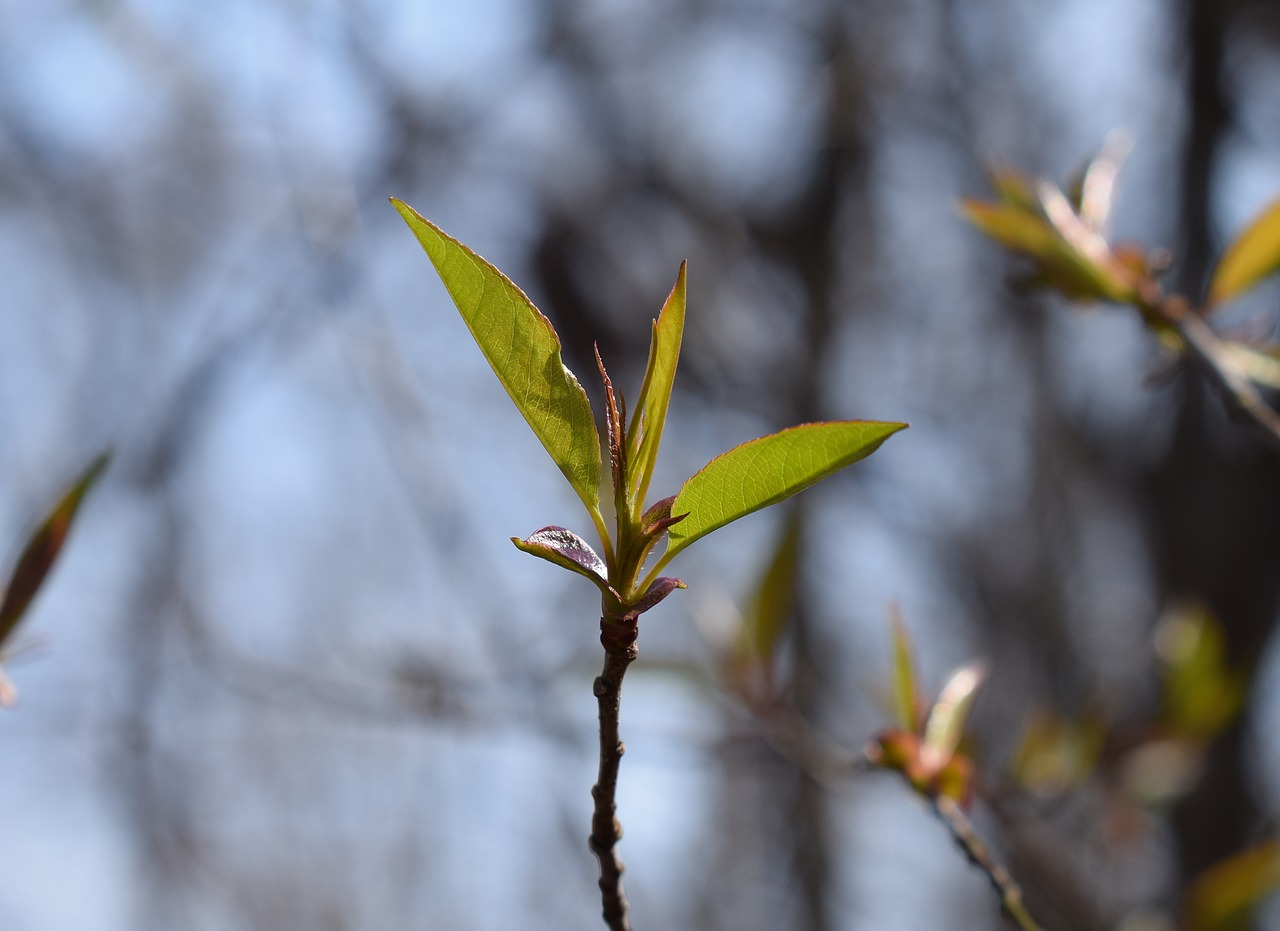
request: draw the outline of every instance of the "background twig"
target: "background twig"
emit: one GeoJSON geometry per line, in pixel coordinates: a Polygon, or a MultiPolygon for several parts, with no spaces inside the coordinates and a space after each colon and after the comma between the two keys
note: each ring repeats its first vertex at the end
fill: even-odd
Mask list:
{"type": "Polygon", "coordinates": [[[971,862],[985,873],[999,896],[1003,910],[1024,931],[1043,931],[1027,910],[1023,902],[1021,889],[1005,867],[994,856],[961,808],[954,800],[944,796],[938,796],[932,800],[932,807],[948,828],[957,844],[961,847],[971,862]]]}

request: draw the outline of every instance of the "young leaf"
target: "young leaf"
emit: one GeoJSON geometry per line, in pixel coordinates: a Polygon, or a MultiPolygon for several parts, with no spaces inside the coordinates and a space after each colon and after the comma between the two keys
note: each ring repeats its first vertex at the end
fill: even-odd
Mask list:
{"type": "Polygon", "coordinates": [[[1280,199],[1276,199],[1232,243],[1221,258],[1213,274],[1209,288],[1207,301],[1208,305],[1216,305],[1231,299],[1252,287],[1264,278],[1280,269],[1280,199]]]}
{"type": "Polygon", "coordinates": [[[1090,276],[1100,286],[1099,295],[1110,300],[1123,303],[1131,300],[1136,290],[1128,269],[1117,261],[1104,236],[1081,217],[1068,199],[1056,185],[1048,181],[1041,181],[1036,186],[1045,215],[1058,233],[1066,247],[1065,260],[1074,265],[1078,259],[1089,275],[1081,283],[1087,285],[1090,276]]]}
{"type": "Polygon", "coordinates": [[[866,421],[839,421],[805,424],[747,442],[715,458],[684,483],[672,508],[672,513],[689,515],[668,530],[668,547],[662,559],[663,564],[693,542],[739,518],[784,499],[874,452],[889,436],[905,428],[907,424],[866,421]]]}
{"type": "Polygon", "coordinates": [[[1263,347],[1223,340],[1222,350],[1233,366],[1252,381],[1270,388],[1280,389],[1280,351],[1275,344],[1263,347]]]}
{"type": "Polygon", "coordinates": [[[988,173],[989,181],[1003,204],[1018,208],[1024,212],[1036,212],[1039,206],[1031,185],[1023,176],[1016,172],[1005,168],[996,168],[988,173]]]}
{"type": "Polygon", "coordinates": [[[686,304],[686,262],[681,262],[676,282],[653,326],[649,357],[640,395],[628,429],[627,443],[635,501],[643,502],[651,479],[666,418],[682,341],[686,304]]]}
{"type": "Polygon", "coordinates": [[[923,764],[931,771],[940,771],[954,755],[963,734],[964,727],[978,689],[988,674],[983,663],[970,663],[955,671],[947,682],[930,712],[925,728],[921,756],[923,764]]]}
{"type": "Polygon", "coordinates": [[[683,589],[687,587],[684,582],[679,579],[671,577],[660,577],[650,584],[644,595],[630,606],[626,613],[626,617],[636,617],[654,607],[676,589],[683,589]]]}
{"type": "Polygon", "coordinates": [[[539,529],[523,541],[516,537],[510,538],[516,547],[525,552],[553,563],[585,577],[598,586],[608,587],[606,564],[582,538],[567,529],[556,526],[548,526],[539,529]]]}
{"type": "Polygon", "coordinates": [[[907,731],[914,731],[919,726],[918,713],[918,690],[916,684],[911,641],[900,606],[895,602],[890,605],[890,618],[893,641],[893,693],[898,726],[907,731]]]}
{"type": "Polygon", "coordinates": [[[1196,877],[1187,892],[1184,904],[1185,927],[1190,931],[1215,931],[1219,929],[1248,927],[1249,912],[1280,887],[1280,842],[1272,840],[1259,843],[1215,864],[1196,877]]]}
{"type": "Polygon", "coordinates": [[[961,201],[959,208],[964,217],[986,235],[1012,250],[1025,254],[1036,262],[1049,282],[1071,297],[1083,300],[1103,299],[1124,302],[1132,297],[1131,275],[1107,250],[1105,241],[1088,229],[1074,212],[1065,196],[1050,184],[1036,188],[1042,200],[1034,210],[1010,202],[992,203],[973,200],[961,201]],[[1052,209],[1052,219],[1041,213],[1052,209]]]}
{"type": "Polygon", "coordinates": [[[1109,134],[1100,151],[1088,162],[1079,176],[1069,187],[1071,203],[1082,220],[1092,229],[1105,235],[1108,230],[1116,196],[1117,183],[1120,171],[1132,148],[1132,136],[1123,130],[1116,130],[1109,134]]]}
{"type": "Polygon", "coordinates": [[[19,559],[0,606],[0,648],[5,644],[38,591],[61,551],[78,508],[86,494],[105,469],[109,458],[106,453],[98,457],[63,495],[28,541],[19,559]]]}
{"type": "Polygon", "coordinates": [[[784,526],[782,535],[743,614],[743,624],[739,640],[739,651],[754,660],[768,664],[772,662],[778,643],[795,610],[802,522],[799,511],[793,509],[784,526]]]}
{"type": "Polygon", "coordinates": [[[472,250],[446,234],[401,201],[392,198],[392,203],[407,223],[430,258],[474,338],[512,400],[595,519],[598,515],[601,462],[599,438],[587,395],[577,379],[562,362],[560,339],[549,321],[514,283],[472,250]]]}

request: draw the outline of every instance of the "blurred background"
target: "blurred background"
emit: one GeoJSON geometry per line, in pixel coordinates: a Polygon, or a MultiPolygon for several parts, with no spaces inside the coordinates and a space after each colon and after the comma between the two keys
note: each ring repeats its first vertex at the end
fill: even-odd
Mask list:
{"type": "MultiPolygon", "coordinates": [[[[504,269],[552,319],[594,400],[593,339],[625,395],[638,390],[652,318],[688,258],[690,321],[654,498],[735,443],[806,419],[861,418],[912,422],[872,458],[798,498],[800,509],[752,516],[691,549],[674,568],[690,585],[645,617],[623,704],[622,853],[637,927],[749,931],[1002,927],[992,890],[900,780],[874,773],[823,786],[765,738],[717,674],[738,616],[788,519],[799,520],[802,571],[777,661],[787,700],[833,744],[852,754],[890,720],[887,602],[901,602],[928,690],[972,657],[992,664],[972,729],[987,795],[974,814],[1049,928],[1168,928],[1182,888],[1206,867],[1268,835],[1280,800],[1280,659],[1271,640],[1280,586],[1280,466],[1191,374],[1163,359],[1130,311],[1079,308],[1010,288],[1018,266],[956,216],[957,198],[987,195],[984,167],[997,163],[1056,178],[1080,166],[1117,126],[1135,139],[1117,207],[1117,237],[1172,249],[1171,286],[1199,295],[1215,254],[1280,188],[1280,12],[1273,3],[1074,0],[493,0],[408,2],[49,0],[0,7],[0,520],[9,560],[55,494],[104,446],[115,458],[75,527],[71,547],[22,628],[23,654],[9,663],[22,703],[0,717],[0,927],[15,929],[591,929],[602,925],[587,834],[596,749],[592,679],[600,663],[595,589],[515,550],[507,540],[550,523],[591,530],[578,502],[502,392],[412,236],[386,202],[398,196],[504,269]],[[1033,710],[1056,721],[1104,720],[1112,759],[1159,715],[1162,685],[1152,634],[1170,609],[1195,600],[1217,615],[1229,666],[1251,672],[1243,712],[1209,741],[1184,792],[1156,807],[1127,804],[1103,764],[1063,793],[1033,792],[1009,776],[1033,710]]],[[[1273,328],[1276,291],[1262,291],[1237,322],[1273,328]]]]}

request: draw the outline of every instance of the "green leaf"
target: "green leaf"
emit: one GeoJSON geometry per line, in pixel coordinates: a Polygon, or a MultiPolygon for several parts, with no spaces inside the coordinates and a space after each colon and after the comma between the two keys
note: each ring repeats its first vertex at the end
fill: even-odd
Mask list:
{"type": "Polygon", "coordinates": [[[771,662],[782,634],[794,614],[799,562],[801,527],[801,513],[793,509],[786,522],[777,545],[743,614],[743,623],[739,637],[738,652],[755,660],[767,663],[771,662]]]}
{"type": "Polygon", "coordinates": [[[960,201],[959,208],[962,215],[982,232],[1006,247],[1045,261],[1061,248],[1060,237],[1049,222],[1033,210],[1018,203],[993,203],[970,199],[960,201]]]}
{"type": "Polygon", "coordinates": [[[37,593],[61,551],[76,513],[84,497],[105,469],[109,458],[106,453],[98,457],[63,495],[29,539],[18,561],[0,607],[0,648],[6,643],[37,593]]]}
{"type": "Polygon", "coordinates": [[[1268,896],[1280,888],[1280,842],[1272,840],[1248,848],[1218,863],[1201,873],[1191,884],[1184,903],[1185,926],[1190,931],[1228,931],[1232,929],[1249,927],[1249,913],[1268,896]]]}
{"type": "Polygon", "coordinates": [[[686,306],[686,263],[682,261],[674,286],[653,326],[649,357],[638,403],[633,413],[627,436],[628,459],[635,502],[641,506],[649,487],[666,418],[682,341],[686,306]]]}
{"type": "Polygon", "coordinates": [[[918,714],[918,692],[915,676],[911,641],[900,606],[895,603],[890,605],[890,615],[893,643],[893,693],[898,726],[907,731],[915,731],[919,725],[918,714]]]}
{"type": "Polygon", "coordinates": [[[1161,623],[1156,632],[1156,649],[1165,665],[1163,679],[1163,722],[1174,735],[1205,743],[1219,734],[1238,714],[1243,705],[1247,689],[1246,677],[1231,668],[1228,662],[1226,635],[1220,622],[1202,605],[1189,604],[1178,607],[1161,623]]]}
{"type": "MultiPolygon", "coordinates": [[[[1048,206],[1053,208],[1054,220],[1014,203],[993,203],[971,200],[962,201],[958,207],[963,216],[985,234],[1007,248],[1025,254],[1037,262],[1048,280],[1070,298],[1084,300],[1105,299],[1120,302],[1128,301],[1134,294],[1129,275],[1107,250],[1105,242],[1079,220],[1064,195],[1059,192],[1048,198],[1048,206]]],[[[1042,186],[1040,192],[1043,199],[1053,186],[1042,186]]]]}
{"type": "Polygon", "coordinates": [[[891,435],[905,428],[907,424],[864,421],[841,421],[801,425],[745,443],[717,457],[684,483],[672,508],[672,513],[689,515],[668,531],[668,546],[662,564],[695,541],[741,517],[782,500],[874,452],[891,435]]]}
{"type": "Polygon", "coordinates": [[[1207,301],[1208,305],[1217,305],[1237,296],[1280,269],[1280,199],[1276,199],[1231,244],[1220,259],[1211,279],[1207,301]]]}
{"type": "Polygon", "coordinates": [[[931,771],[940,771],[950,760],[958,747],[970,711],[978,689],[986,678],[987,672],[985,664],[974,662],[957,669],[948,680],[930,712],[925,728],[921,754],[922,763],[931,771]]]}
{"type": "Polygon", "coordinates": [[[472,250],[446,234],[400,200],[392,199],[392,203],[414,233],[435,267],[474,338],[512,400],[595,519],[598,515],[601,462],[599,438],[589,400],[579,381],[562,363],[560,339],[549,321],[514,283],[472,250]]]}
{"type": "Polygon", "coordinates": [[[1027,211],[1038,211],[1038,203],[1031,185],[1020,173],[1004,168],[997,168],[989,172],[988,178],[993,188],[1004,204],[1027,211]]]}

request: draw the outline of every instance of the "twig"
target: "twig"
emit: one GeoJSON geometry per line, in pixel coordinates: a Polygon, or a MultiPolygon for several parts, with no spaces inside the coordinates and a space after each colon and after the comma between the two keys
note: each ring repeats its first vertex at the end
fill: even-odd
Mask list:
{"type": "MultiPolygon", "coordinates": [[[[763,735],[774,748],[826,788],[835,788],[839,782],[867,769],[870,763],[864,753],[853,758],[826,742],[800,715],[775,709],[771,713],[758,716],[763,735]]],[[[985,873],[999,896],[1002,908],[1022,931],[1045,931],[1031,915],[1023,902],[1021,888],[1006,868],[996,859],[958,803],[945,795],[930,799],[933,810],[944,823],[967,858],[985,873]]]]}
{"type": "Polygon", "coordinates": [[[957,802],[945,796],[937,796],[932,803],[933,809],[948,828],[957,844],[962,848],[969,860],[986,874],[999,896],[1003,910],[1023,931],[1043,931],[1027,910],[1023,902],[1021,888],[1002,864],[997,861],[957,802]]]}
{"type": "Polygon", "coordinates": [[[1200,315],[1193,312],[1183,297],[1152,295],[1143,295],[1139,309],[1147,316],[1173,329],[1183,341],[1186,356],[1222,394],[1228,405],[1253,422],[1273,448],[1280,452],[1280,415],[1267,404],[1247,378],[1235,369],[1225,355],[1222,342],[1200,315]]]}
{"type": "Polygon", "coordinates": [[[599,862],[600,870],[599,884],[604,919],[610,931],[630,931],[629,906],[622,885],[623,866],[615,848],[622,835],[621,826],[616,817],[616,790],[619,767],[625,748],[619,736],[619,713],[622,682],[627,668],[638,656],[636,619],[618,620],[601,618],[601,642],[605,651],[603,671],[595,681],[593,689],[598,701],[600,746],[598,779],[592,790],[594,808],[589,845],[599,862]]]}

